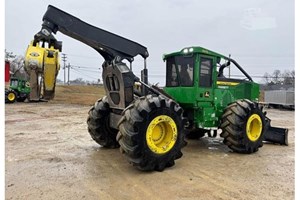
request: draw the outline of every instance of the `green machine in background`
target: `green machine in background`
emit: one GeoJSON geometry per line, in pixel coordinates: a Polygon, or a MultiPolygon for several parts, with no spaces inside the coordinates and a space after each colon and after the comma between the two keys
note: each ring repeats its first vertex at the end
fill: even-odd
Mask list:
{"type": "Polygon", "coordinates": [[[14,77],[12,77],[11,76],[9,89],[5,89],[5,103],[13,103],[16,101],[24,102],[24,101],[28,96],[30,92],[30,86],[29,81],[14,77]]]}

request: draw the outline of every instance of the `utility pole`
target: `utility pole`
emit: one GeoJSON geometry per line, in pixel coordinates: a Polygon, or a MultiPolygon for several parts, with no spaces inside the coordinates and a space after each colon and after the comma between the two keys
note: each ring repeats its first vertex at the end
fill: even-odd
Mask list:
{"type": "MultiPolygon", "coordinates": [[[[229,64],[229,78],[231,78],[231,66],[229,64]]],[[[231,56],[231,54],[229,54],[229,59],[231,56]]]]}
{"type": "Polygon", "coordinates": [[[68,67],[68,85],[70,85],[70,69],[71,67],[69,62],[68,67]]]}
{"type": "Polygon", "coordinates": [[[64,68],[63,66],[64,72],[64,86],[66,83],[66,61],[67,57],[65,53],[62,53],[62,59],[64,63],[64,68]]]}

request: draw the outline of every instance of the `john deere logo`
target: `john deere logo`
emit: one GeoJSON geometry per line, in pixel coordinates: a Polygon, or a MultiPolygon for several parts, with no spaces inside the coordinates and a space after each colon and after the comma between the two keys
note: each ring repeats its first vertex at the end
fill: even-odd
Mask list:
{"type": "Polygon", "coordinates": [[[210,95],[209,91],[206,91],[204,94],[205,97],[209,97],[210,95]]]}
{"type": "Polygon", "coordinates": [[[40,55],[38,54],[39,53],[33,52],[29,54],[34,57],[38,57],[40,55]]]}

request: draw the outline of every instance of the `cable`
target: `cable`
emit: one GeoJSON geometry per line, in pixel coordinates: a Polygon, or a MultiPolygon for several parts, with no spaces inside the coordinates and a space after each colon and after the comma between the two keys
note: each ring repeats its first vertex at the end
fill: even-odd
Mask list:
{"type": "MultiPolygon", "coordinates": [[[[101,72],[100,70],[96,70],[84,69],[76,69],[78,70],[88,72],[89,72],[93,73],[91,72],[96,73],[94,72],[98,73],[102,73],[101,72]]],[[[72,67],[72,66],[71,65],[71,67],[72,67]]]]}
{"type": "MultiPolygon", "coordinates": [[[[81,76],[82,78],[82,76],[85,77],[86,77],[93,80],[98,80],[98,78],[92,77],[78,72],[74,71],[73,70],[74,73],[81,76]]],[[[79,76],[79,78],[80,78],[80,77],[79,76]]]]}
{"type": "MultiPolygon", "coordinates": [[[[77,71],[89,73],[102,75],[101,74],[101,71],[100,70],[96,70],[82,69],[78,68],[80,69],[76,68],[77,71]]],[[[71,66],[72,69],[76,69],[74,68],[71,66]]]]}
{"type": "Polygon", "coordinates": [[[99,67],[94,67],[86,66],[74,65],[70,65],[73,67],[80,68],[93,69],[99,69],[99,67]]]}
{"type": "MultiPolygon", "coordinates": [[[[91,59],[89,58],[95,59],[99,59],[99,57],[91,56],[80,55],[72,54],[67,54],[72,57],[72,56],[77,57],[88,58],[91,59]]],[[[100,58],[102,58],[101,55],[100,58]]]]}
{"type": "Polygon", "coordinates": [[[97,78],[91,76],[83,73],[79,71],[78,70],[71,67],[74,71],[76,74],[83,75],[90,78],[97,80],[99,79],[99,77],[97,78]]]}

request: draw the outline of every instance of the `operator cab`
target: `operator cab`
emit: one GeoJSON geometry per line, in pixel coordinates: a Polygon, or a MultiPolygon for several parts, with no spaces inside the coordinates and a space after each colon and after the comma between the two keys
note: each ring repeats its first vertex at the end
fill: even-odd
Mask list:
{"type": "Polygon", "coordinates": [[[176,99],[179,103],[184,104],[192,108],[196,98],[200,101],[208,101],[212,100],[212,92],[211,90],[214,85],[214,82],[216,78],[216,71],[215,67],[217,54],[200,47],[188,47],[190,48],[185,48],[178,52],[175,52],[170,54],[164,55],[164,59],[166,62],[166,84],[165,91],[170,95],[176,99]],[[195,94],[199,93],[199,95],[195,94]]]}
{"type": "Polygon", "coordinates": [[[229,57],[224,56],[201,47],[189,47],[181,50],[181,51],[168,54],[165,54],[163,58],[166,63],[166,88],[172,88],[176,87],[178,92],[179,87],[184,87],[184,90],[194,87],[206,88],[213,87],[219,84],[232,83],[236,83],[245,82],[249,81],[252,82],[252,78],[244,71],[238,63],[229,57]],[[243,78],[235,79],[230,77],[230,71],[229,76],[224,72],[229,69],[231,64],[234,64],[237,69],[244,75],[243,78]]]}
{"type": "Polygon", "coordinates": [[[212,82],[214,58],[205,56],[198,53],[193,53],[193,48],[192,48],[182,50],[185,52],[189,52],[182,55],[175,55],[166,59],[167,63],[167,70],[166,87],[192,87],[198,85],[201,87],[212,87],[212,82]],[[194,72],[200,75],[198,80],[198,76],[194,72]],[[198,82],[200,84],[197,84],[197,80],[198,82]]]}

